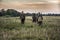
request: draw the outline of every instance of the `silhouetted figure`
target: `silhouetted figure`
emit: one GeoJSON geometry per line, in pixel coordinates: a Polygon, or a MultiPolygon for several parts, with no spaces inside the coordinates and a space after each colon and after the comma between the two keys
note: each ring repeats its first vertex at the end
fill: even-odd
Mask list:
{"type": "Polygon", "coordinates": [[[25,15],[23,11],[22,11],[20,16],[21,22],[21,24],[24,24],[25,22],[25,15]]]}
{"type": "Polygon", "coordinates": [[[32,22],[35,22],[36,23],[38,19],[37,20],[37,15],[34,13],[33,12],[32,18],[32,22]]]}
{"type": "Polygon", "coordinates": [[[38,16],[38,23],[37,21],[38,25],[42,25],[43,20],[42,13],[41,15],[39,11],[38,16]]]}

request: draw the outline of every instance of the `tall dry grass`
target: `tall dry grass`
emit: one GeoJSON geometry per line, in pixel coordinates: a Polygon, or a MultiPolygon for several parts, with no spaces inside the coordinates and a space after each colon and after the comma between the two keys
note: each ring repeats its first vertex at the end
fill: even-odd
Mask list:
{"type": "Polygon", "coordinates": [[[43,18],[43,22],[42,26],[38,26],[38,24],[34,23],[32,23],[32,18],[30,17],[26,17],[26,19],[25,24],[21,24],[20,21],[19,17],[0,17],[0,40],[60,40],[60,16],[44,16],[43,18]]]}

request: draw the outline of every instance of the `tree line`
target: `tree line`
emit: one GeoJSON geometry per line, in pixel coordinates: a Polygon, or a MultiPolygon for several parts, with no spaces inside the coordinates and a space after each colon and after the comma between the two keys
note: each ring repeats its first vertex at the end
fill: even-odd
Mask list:
{"type": "Polygon", "coordinates": [[[1,9],[0,12],[0,16],[8,16],[15,17],[20,15],[20,12],[17,11],[13,9],[6,9],[8,10],[1,9]]]}
{"type": "MultiPolygon", "coordinates": [[[[0,12],[0,16],[8,16],[15,17],[20,16],[21,12],[18,11],[13,9],[6,9],[8,10],[1,9],[0,12]]],[[[60,16],[60,14],[55,13],[57,14],[52,13],[44,14],[43,14],[41,12],[42,16],[60,16]]],[[[32,16],[33,13],[27,13],[24,15],[28,16],[32,16]]],[[[35,14],[36,14],[36,13],[35,12],[35,14]]]]}

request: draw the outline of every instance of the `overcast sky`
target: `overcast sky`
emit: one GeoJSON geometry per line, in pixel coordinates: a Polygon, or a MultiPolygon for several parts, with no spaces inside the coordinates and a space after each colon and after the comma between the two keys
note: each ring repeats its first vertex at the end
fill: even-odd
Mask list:
{"type": "Polygon", "coordinates": [[[52,12],[59,12],[60,9],[58,3],[60,2],[57,0],[0,0],[0,8],[6,8],[4,9],[13,8],[19,10],[19,9],[22,10],[29,12],[30,10],[30,12],[35,11],[42,11],[47,12],[45,11],[52,12]]]}
{"type": "Polygon", "coordinates": [[[0,0],[0,2],[53,2],[57,3],[59,1],[57,0],[0,0]]]}

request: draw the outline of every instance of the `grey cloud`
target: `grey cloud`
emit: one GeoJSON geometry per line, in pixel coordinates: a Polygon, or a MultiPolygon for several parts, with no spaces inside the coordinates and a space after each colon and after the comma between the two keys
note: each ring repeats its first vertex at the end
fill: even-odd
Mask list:
{"type": "Polygon", "coordinates": [[[1,0],[0,0],[1,3],[3,1],[1,0]]]}
{"type": "Polygon", "coordinates": [[[46,2],[46,0],[1,0],[4,2],[12,2],[16,1],[23,2],[46,2]]]}

